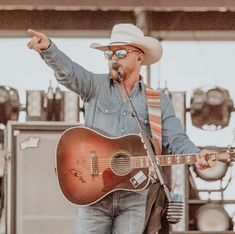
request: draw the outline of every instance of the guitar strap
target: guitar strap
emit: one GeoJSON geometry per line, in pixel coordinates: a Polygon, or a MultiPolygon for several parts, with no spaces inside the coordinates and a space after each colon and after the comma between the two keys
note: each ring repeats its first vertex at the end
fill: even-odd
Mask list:
{"type": "Polygon", "coordinates": [[[148,86],[146,84],[145,86],[145,90],[147,102],[148,113],[150,125],[150,127],[152,135],[152,140],[154,147],[156,156],[157,155],[161,155],[162,151],[162,131],[161,112],[160,94],[158,91],[154,90],[148,86]]]}

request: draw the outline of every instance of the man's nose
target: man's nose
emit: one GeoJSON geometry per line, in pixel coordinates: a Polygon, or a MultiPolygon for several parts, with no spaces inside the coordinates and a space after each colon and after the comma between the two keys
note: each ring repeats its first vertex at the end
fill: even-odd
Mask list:
{"type": "Polygon", "coordinates": [[[117,57],[114,53],[111,58],[113,60],[117,60],[117,57]]]}
{"type": "Polygon", "coordinates": [[[113,60],[117,61],[119,59],[116,55],[116,53],[113,53],[112,57],[110,58],[113,60]]]}

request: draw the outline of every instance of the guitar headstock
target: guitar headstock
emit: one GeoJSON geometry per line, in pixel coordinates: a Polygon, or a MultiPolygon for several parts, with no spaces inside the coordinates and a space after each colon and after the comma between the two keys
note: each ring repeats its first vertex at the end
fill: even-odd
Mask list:
{"type": "Polygon", "coordinates": [[[226,162],[224,163],[234,162],[235,160],[235,148],[231,147],[227,147],[227,148],[226,152],[219,152],[217,156],[219,161],[226,162]]]}

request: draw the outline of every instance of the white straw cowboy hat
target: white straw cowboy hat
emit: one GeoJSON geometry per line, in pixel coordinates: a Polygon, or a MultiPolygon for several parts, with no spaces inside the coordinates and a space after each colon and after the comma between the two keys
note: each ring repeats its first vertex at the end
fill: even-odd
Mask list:
{"type": "Polygon", "coordinates": [[[113,27],[110,39],[110,43],[106,45],[102,45],[97,43],[93,43],[89,46],[92,48],[104,51],[109,49],[111,46],[126,45],[130,45],[136,47],[140,49],[144,52],[144,59],[142,63],[144,65],[149,65],[154,63],[158,61],[160,58],[162,54],[162,47],[159,41],[152,37],[146,36],[145,37],[143,33],[139,28],[132,24],[117,24],[113,27]]]}

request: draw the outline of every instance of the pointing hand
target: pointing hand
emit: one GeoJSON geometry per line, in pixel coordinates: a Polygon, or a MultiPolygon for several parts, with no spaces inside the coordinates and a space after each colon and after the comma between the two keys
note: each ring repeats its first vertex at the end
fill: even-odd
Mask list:
{"type": "Polygon", "coordinates": [[[28,43],[28,48],[33,49],[41,54],[42,50],[45,50],[50,46],[51,42],[45,34],[34,30],[32,29],[28,29],[27,31],[32,37],[32,38],[28,43]]]}

